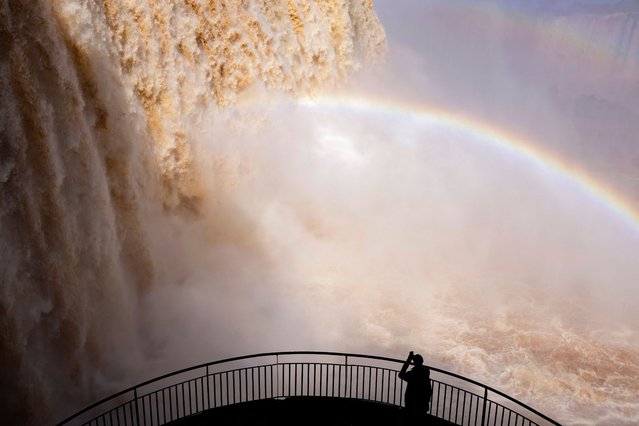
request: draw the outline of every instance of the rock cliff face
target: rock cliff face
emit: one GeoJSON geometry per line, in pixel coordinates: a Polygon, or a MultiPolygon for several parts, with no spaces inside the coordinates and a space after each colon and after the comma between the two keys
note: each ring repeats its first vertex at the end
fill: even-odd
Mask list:
{"type": "Polygon", "coordinates": [[[0,256],[0,350],[1,416],[7,424],[48,424],[93,398],[115,380],[140,366],[138,303],[158,282],[157,261],[149,247],[149,214],[197,214],[202,195],[197,169],[193,165],[189,125],[257,91],[299,95],[340,83],[362,64],[379,59],[385,51],[385,38],[369,0],[281,0],[277,1],[201,0],[165,1],[1,0],[0,5],[0,108],[0,256]]]}

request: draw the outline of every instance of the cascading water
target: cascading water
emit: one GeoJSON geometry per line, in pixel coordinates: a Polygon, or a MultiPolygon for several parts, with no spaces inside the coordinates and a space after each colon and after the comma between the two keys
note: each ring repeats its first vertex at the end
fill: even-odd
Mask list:
{"type": "Polygon", "coordinates": [[[369,1],[300,1],[260,2],[224,1],[143,2],[27,1],[4,0],[0,5],[1,83],[0,195],[1,287],[1,348],[2,418],[12,423],[48,423],[53,412],[57,415],[103,394],[115,382],[127,383],[148,356],[138,307],[153,289],[166,282],[153,241],[167,217],[198,219],[202,201],[215,195],[203,193],[197,170],[193,167],[191,123],[204,119],[220,105],[229,105],[253,90],[300,94],[343,81],[360,63],[378,58],[384,50],[384,38],[369,1]]]}
{"type": "MultiPolygon", "coordinates": [[[[455,370],[504,390],[565,423],[633,424],[639,417],[639,337],[632,319],[636,318],[634,279],[639,275],[639,226],[609,208],[615,198],[551,155],[552,141],[539,144],[540,153],[486,125],[446,112],[445,102],[427,109],[415,107],[417,61],[399,61],[380,74],[360,74],[355,86],[343,87],[356,71],[385,57],[386,37],[368,0],[207,1],[0,1],[0,111],[0,349],[1,417],[11,423],[49,424],[100,397],[162,372],[217,358],[266,350],[319,349],[397,354],[410,349],[422,350],[429,363],[455,370]]],[[[442,50],[437,25],[446,26],[447,11],[433,14],[418,42],[442,50]]],[[[438,99],[437,71],[454,75],[444,62],[430,68],[432,99],[438,99]]],[[[544,77],[543,62],[532,70],[515,55],[510,69],[544,77]]],[[[506,121],[524,113],[501,109],[491,111],[506,121]]],[[[472,33],[475,18],[465,21],[465,33],[472,33]]],[[[628,53],[635,36],[624,36],[628,53]]],[[[516,80],[508,87],[518,96],[516,80]]]]}

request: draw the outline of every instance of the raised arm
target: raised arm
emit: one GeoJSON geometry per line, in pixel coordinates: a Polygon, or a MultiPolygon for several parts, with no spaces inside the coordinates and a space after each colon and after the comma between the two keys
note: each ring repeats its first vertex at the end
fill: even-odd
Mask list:
{"type": "Polygon", "coordinates": [[[414,352],[410,350],[410,352],[399,373],[398,372],[398,377],[401,379],[406,381],[407,379],[406,373],[409,366],[414,356],[414,352]]]}

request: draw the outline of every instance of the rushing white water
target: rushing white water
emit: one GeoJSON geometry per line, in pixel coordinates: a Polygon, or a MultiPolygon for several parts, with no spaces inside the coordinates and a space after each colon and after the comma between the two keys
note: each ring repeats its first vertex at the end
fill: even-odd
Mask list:
{"type": "Polygon", "coordinates": [[[411,348],[423,352],[429,363],[450,368],[504,390],[567,423],[635,424],[639,415],[639,337],[634,326],[638,241],[605,206],[596,205],[554,174],[483,143],[481,137],[392,113],[335,109],[318,102],[294,103],[300,95],[319,100],[328,88],[344,85],[355,71],[384,57],[386,39],[368,0],[350,0],[102,2],[3,0],[0,4],[0,106],[4,118],[0,123],[0,355],[1,411],[9,423],[48,424],[102,396],[161,372],[216,358],[266,350],[309,349],[368,351],[396,356],[411,348]]]}
{"type": "Polygon", "coordinates": [[[385,49],[384,36],[369,1],[230,1],[138,2],[105,0],[100,2],[3,0],[0,4],[1,70],[0,186],[1,295],[2,417],[12,423],[47,423],[52,412],[57,416],[147,372],[139,370],[152,353],[140,307],[162,284],[177,285],[173,275],[162,270],[165,248],[158,245],[171,239],[172,221],[197,222],[202,219],[202,205],[218,195],[205,192],[193,162],[193,123],[207,119],[219,107],[260,90],[298,95],[341,82],[362,63],[378,59],[385,49]]]}

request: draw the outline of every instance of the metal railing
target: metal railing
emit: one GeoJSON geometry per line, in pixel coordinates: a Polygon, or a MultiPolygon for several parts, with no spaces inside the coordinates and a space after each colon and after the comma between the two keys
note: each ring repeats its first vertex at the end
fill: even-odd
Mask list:
{"type": "MultiPolygon", "coordinates": [[[[122,426],[157,426],[215,408],[259,400],[295,397],[319,397],[350,398],[403,407],[404,382],[397,377],[398,367],[405,361],[385,357],[346,353],[305,351],[301,352],[278,352],[257,354],[220,360],[176,371],[145,382],[117,393],[94,404],[62,421],[57,425],[122,426]]],[[[557,425],[560,424],[523,403],[497,390],[465,377],[430,366],[431,373],[432,394],[430,414],[458,425],[500,425],[504,426],[557,425]]]]}

